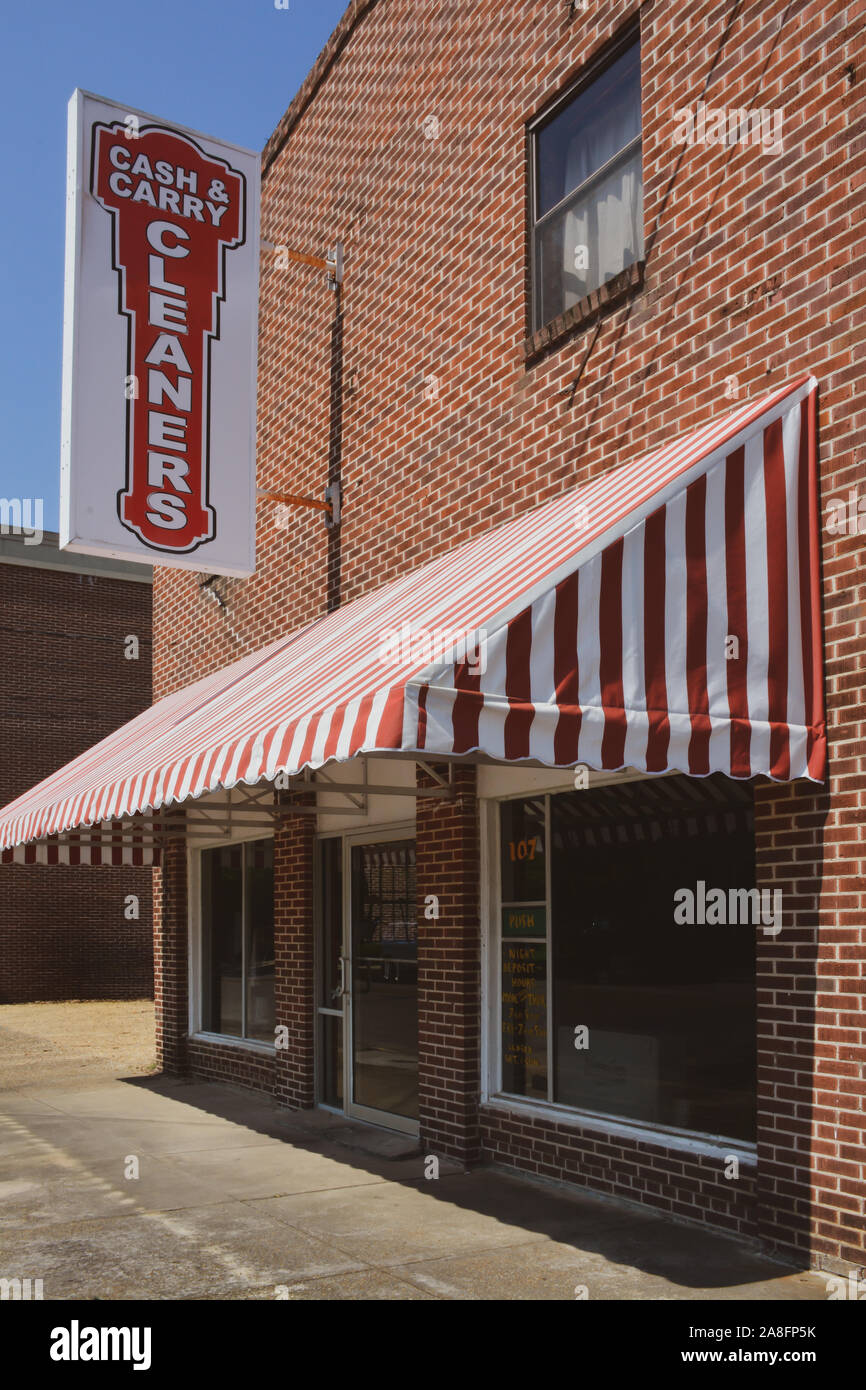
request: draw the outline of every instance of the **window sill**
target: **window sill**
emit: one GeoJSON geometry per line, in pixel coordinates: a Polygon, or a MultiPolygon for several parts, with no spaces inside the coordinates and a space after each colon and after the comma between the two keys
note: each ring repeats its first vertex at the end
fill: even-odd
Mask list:
{"type": "Polygon", "coordinates": [[[524,340],[522,346],[524,361],[529,362],[596,321],[606,312],[620,305],[643,288],[645,261],[641,260],[633,263],[604,284],[524,340]]]}
{"type": "Polygon", "coordinates": [[[275,1045],[251,1039],[242,1038],[235,1035],[225,1035],[203,1031],[198,1031],[191,1034],[190,1041],[234,1047],[255,1052],[260,1054],[274,1056],[276,1050],[275,1045]]]}
{"type": "Polygon", "coordinates": [[[630,1139],[641,1144],[648,1144],[665,1149],[682,1151],[722,1160],[734,1155],[745,1166],[754,1166],[757,1156],[757,1144],[742,1140],[726,1140],[721,1137],[663,1127],[589,1111],[581,1111],[540,1101],[523,1100],[503,1093],[496,1093],[482,1101],[482,1108],[502,1110],[514,1115],[542,1119],[557,1125],[593,1132],[608,1139],[613,1138],[630,1139]]]}

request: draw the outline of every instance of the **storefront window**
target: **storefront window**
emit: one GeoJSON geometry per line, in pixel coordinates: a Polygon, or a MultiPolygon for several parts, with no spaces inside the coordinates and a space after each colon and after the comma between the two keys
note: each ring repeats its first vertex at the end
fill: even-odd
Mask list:
{"type": "Polygon", "coordinates": [[[686,891],[698,897],[720,889],[719,901],[746,902],[755,878],[751,787],[720,777],[694,779],[678,776],[610,785],[501,805],[501,1029],[502,1091],[656,1125],[749,1141],[755,1135],[755,942],[760,926],[751,918],[733,921],[726,912],[691,914],[676,910],[686,891]],[[520,831],[543,825],[546,814],[550,849],[549,886],[542,903],[530,901],[540,882],[512,874],[511,845],[520,831]],[[549,990],[544,966],[550,952],[549,990]],[[542,1063],[550,1055],[549,1075],[542,1063]]]}
{"type": "Polygon", "coordinates": [[[208,1031],[273,1043],[275,1025],[274,976],[273,840],[265,839],[201,852],[203,989],[203,1027],[208,1031]]]}

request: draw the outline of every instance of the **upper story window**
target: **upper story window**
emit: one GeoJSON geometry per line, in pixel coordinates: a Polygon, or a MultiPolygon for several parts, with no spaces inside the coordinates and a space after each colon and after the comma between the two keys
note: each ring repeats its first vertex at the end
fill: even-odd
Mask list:
{"type": "Polygon", "coordinates": [[[533,308],[533,332],[539,329],[643,256],[640,76],[640,44],[635,39],[598,75],[567,95],[531,127],[533,308]]]}

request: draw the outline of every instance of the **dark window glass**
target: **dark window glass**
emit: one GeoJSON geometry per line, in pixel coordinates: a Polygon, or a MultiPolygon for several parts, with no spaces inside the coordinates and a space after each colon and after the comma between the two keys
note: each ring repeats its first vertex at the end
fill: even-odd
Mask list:
{"type": "Polygon", "coordinates": [[[318,1020],[319,1033],[318,1076],[319,1099],[324,1104],[343,1109],[343,1038],[344,1020],[342,1014],[344,1006],[343,987],[348,985],[341,968],[343,945],[343,890],[342,867],[343,843],[341,838],[326,838],[320,842],[318,849],[321,916],[318,938],[318,987],[319,1009],[340,1011],[338,1015],[319,1011],[318,1020]]]}
{"type": "Polygon", "coordinates": [[[551,796],[554,1100],[562,1104],[725,1137],[755,1139],[755,945],[759,927],[753,924],[681,925],[675,921],[676,893],[684,889],[754,889],[755,873],[751,789],[719,776],[696,780],[677,776],[551,796]],[[588,1028],[588,1047],[578,1047],[580,1028],[588,1028]]]}
{"type": "Polygon", "coordinates": [[[547,1027],[547,949],[545,943],[510,941],[502,941],[501,1035],[502,1039],[502,1090],[511,1094],[548,1100],[547,1027]]]}
{"type": "Polygon", "coordinates": [[[505,801],[500,806],[501,895],[503,904],[541,902],[546,900],[545,809],[544,797],[529,801],[505,801]]]}
{"type": "Polygon", "coordinates": [[[413,1119],[418,1117],[418,917],[414,840],[353,846],[351,864],[352,915],[353,1101],[360,1105],[413,1119]]]}
{"type": "Polygon", "coordinates": [[[534,133],[535,188],[534,227],[534,329],[544,325],[643,256],[640,76],[639,44],[635,43],[534,133]]]}
{"type": "Polygon", "coordinates": [[[321,1079],[320,1084],[320,1100],[322,1104],[343,1109],[343,1019],[334,1015],[319,1014],[319,1022],[321,1079]]]}
{"type": "Polygon", "coordinates": [[[275,1041],[274,968],[273,841],[266,840],[206,850],[202,854],[202,909],[203,1027],[208,1031],[271,1042],[275,1041]]]}
{"type": "Polygon", "coordinates": [[[344,983],[341,972],[343,913],[342,890],[342,840],[337,838],[323,839],[319,846],[321,908],[322,920],[319,971],[319,1007],[342,1009],[341,987],[344,983]]]}
{"type": "Polygon", "coordinates": [[[242,1035],[243,973],[243,849],[240,845],[203,851],[202,857],[202,914],[205,994],[203,1016],[205,1030],[236,1036],[242,1035]]]}
{"type": "Polygon", "coordinates": [[[548,1092],[547,1036],[548,1032],[546,870],[545,797],[503,802],[500,807],[501,932],[501,1015],[502,1089],[508,1093],[547,1100],[548,1092]]]}

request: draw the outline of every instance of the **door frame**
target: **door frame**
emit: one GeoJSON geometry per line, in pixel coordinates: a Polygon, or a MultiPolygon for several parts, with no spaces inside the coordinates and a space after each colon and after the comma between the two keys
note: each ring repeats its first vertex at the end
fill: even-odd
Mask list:
{"type": "Polygon", "coordinates": [[[417,841],[415,820],[378,827],[369,826],[356,832],[341,831],[327,832],[317,836],[317,844],[326,839],[339,838],[342,842],[341,864],[342,870],[342,952],[345,965],[345,978],[349,987],[343,998],[343,1109],[338,1110],[319,1101],[321,1053],[319,1021],[323,1007],[318,1004],[320,994],[321,944],[323,927],[321,892],[318,875],[322,861],[317,858],[316,894],[317,908],[315,915],[316,935],[315,944],[316,996],[316,1076],[317,1104],[335,1113],[376,1125],[381,1128],[418,1137],[419,1121],[364,1106],[353,1101],[353,1064],[354,1058],[352,980],[352,887],[351,864],[352,851],[356,846],[406,840],[417,841]]]}

